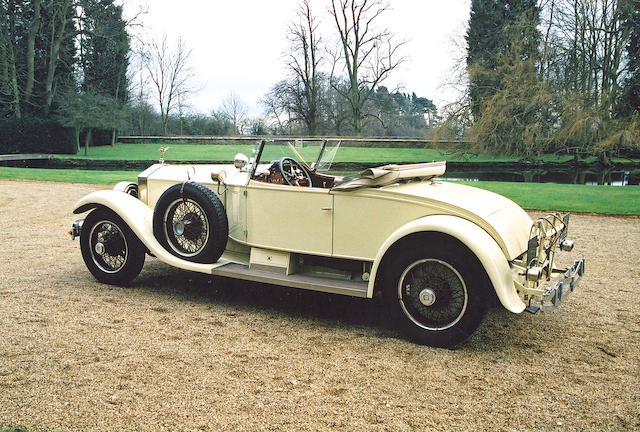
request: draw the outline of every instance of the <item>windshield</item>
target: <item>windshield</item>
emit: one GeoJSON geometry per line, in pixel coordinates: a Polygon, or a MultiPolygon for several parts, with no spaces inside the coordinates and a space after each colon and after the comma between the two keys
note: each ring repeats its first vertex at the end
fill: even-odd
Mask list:
{"type": "Polygon", "coordinates": [[[340,146],[341,142],[340,140],[327,140],[319,157],[314,167],[317,171],[321,171],[328,172],[330,171],[337,152],[340,146]]]}
{"type": "Polygon", "coordinates": [[[269,164],[277,161],[284,157],[291,158],[306,165],[310,169],[318,171],[328,171],[331,167],[332,163],[340,144],[340,141],[316,140],[308,140],[294,139],[296,140],[269,141],[259,142],[253,151],[254,155],[252,159],[252,163],[265,164],[269,164]]]}

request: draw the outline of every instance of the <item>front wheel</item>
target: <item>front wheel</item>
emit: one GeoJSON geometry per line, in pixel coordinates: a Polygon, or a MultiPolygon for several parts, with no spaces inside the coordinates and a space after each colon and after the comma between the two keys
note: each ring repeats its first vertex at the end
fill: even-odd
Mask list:
{"type": "Polygon", "coordinates": [[[86,266],[97,280],[104,283],[115,285],[123,285],[134,279],[140,272],[143,266],[145,258],[145,250],[140,241],[123,220],[114,212],[104,209],[95,209],[85,219],[80,238],[81,251],[86,266]]]}
{"type": "Polygon", "coordinates": [[[393,258],[384,274],[385,295],[392,314],[411,339],[421,344],[442,347],[450,347],[468,338],[479,325],[484,314],[486,301],[486,279],[482,277],[482,269],[474,256],[468,251],[452,245],[442,245],[438,247],[419,247],[393,258]]]}

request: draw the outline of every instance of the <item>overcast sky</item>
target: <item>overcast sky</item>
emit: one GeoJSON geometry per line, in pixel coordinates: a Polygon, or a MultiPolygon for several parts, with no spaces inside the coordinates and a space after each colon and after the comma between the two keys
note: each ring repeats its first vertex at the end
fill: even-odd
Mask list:
{"type": "MultiPolygon", "coordinates": [[[[123,0],[126,15],[130,16],[142,7],[147,11],[141,18],[146,35],[151,36],[166,33],[170,42],[174,42],[180,35],[191,50],[191,64],[197,75],[197,85],[202,89],[191,99],[193,110],[207,113],[219,106],[222,99],[234,90],[250,108],[253,115],[262,111],[257,101],[284,75],[283,56],[287,49],[286,32],[287,26],[295,17],[298,0],[123,0]]],[[[380,22],[406,42],[402,52],[409,60],[384,84],[391,89],[399,86],[404,91],[432,99],[440,107],[452,101],[458,94],[446,84],[450,80],[454,63],[461,55],[460,49],[453,41],[460,41],[469,16],[470,0],[390,0],[391,8],[380,22]]],[[[312,9],[322,24],[322,36],[325,43],[334,43],[334,29],[327,11],[331,0],[311,0],[312,9]]]]}

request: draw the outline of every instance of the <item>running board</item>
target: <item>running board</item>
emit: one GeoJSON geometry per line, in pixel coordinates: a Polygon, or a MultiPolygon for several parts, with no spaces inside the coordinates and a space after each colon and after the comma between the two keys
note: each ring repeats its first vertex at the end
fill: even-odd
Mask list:
{"type": "Polygon", "coordinates": [[[359,297],[367,297],[368,286],[368,282],[364,281],[350,281],[325,278],[299,274],[284,275],[262,270],[252,269],[245,265],[234,263],[228,263],[212,269],[212,275],[227,277],[284,286],[311,290],[352,296],[359,297]]]}

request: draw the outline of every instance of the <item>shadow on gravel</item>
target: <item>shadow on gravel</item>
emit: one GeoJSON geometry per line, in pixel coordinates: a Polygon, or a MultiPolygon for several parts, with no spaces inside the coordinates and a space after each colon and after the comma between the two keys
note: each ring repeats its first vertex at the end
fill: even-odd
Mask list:
{"type": "MultiPolygon", "coordinates": [[[[324,293],[260,283],[205,275],[169,267],[155,260],[148,260],[142,273],[127,287],[113,289],[138,290],[179,301],[187,301],[226,308],[232,311],[254,313],[269,317],[275,316],[279,319],[302,321],[327,328],[337,328],[355,331],[361,336],[365,335],[373,337],[396,339],[406,341],[406,337],[396,329],[387,312],[386,306],[381,298],[367,299],[324,293]]],[[[484,321],[471,338],[452,348],[456,350],[500,351],[512,345],[522,334],[527,332],[526,325],[515,315],[509,313],[500,306],[490,306],[484,321]]]]}
{"type": "Polygon", "coordinates": [[[278,314],[291,319],[302,319],[306,321],[312,321],[325,327],[347,327],[354,328],[365,327],[373,329],[382,337],[403,338],[386,318],[387,314],[385,306],[381,299],[364,299],[241,280],[219,277],[213,277],[203,274],[188,272],[173,268],[169,268],[151,261],[145,266],[146,270],[125,289],[139,289],[184,300],[227,307],[231,309],[253,313],[278,314]]]}

